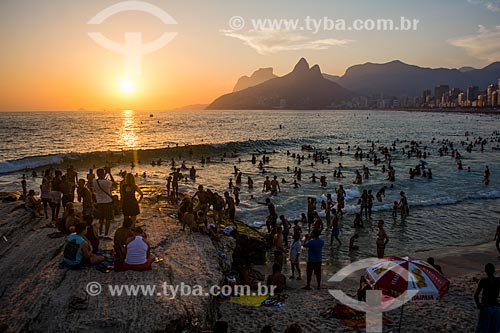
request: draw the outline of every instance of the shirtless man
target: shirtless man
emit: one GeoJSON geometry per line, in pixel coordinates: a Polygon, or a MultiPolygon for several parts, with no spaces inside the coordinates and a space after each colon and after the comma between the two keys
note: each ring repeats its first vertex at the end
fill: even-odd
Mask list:
{"type": "Polygon", "coordinates": [[[74,192],[76,188],[76,184],[78,183],[78,175],[73,166],[71,164],[70,166],[67,170],[66,175],[68,181],[71,185],[71,195],[70,197],[71,201],[69,202],[73,202],[74,200],[74,192]]]}
{"type": "Polygon", "coordinates": [[[277,217],[275,207],[273,203],[271,202],[270,198],[266,198],[266,199],[265,203],[257,202],[260,204],[267,205],[269,214],[266,220],[266,225],[269,233],[270,233],[275,229],[277,221],[277,217]]]}
{"type": "Polygon", "coordinates": [[[333,206],[333,200],[330,193],[327,194],[327,199],[325,207],[326,220],[327,224],[327,229],[328,227],[329,229],[331,220],[330,221],[331,215],[331,210],[333,206]]]}
{"type": "Polygon", "coordinates": [[[279,186],[279,181],[277,180],[277,176],[274,176],[272,181],[270,182],[271,186],[271,195],[275,196],[279,193],[277,192],[281,192],[280,185],[279,186]]]}
{"type": "Polygon", "coordinates": [[[271,190],[271,182],[268,175],[267,177],[266,175],[266,178],[263,185],[263,192],[270,192],[271,190]]]}
{"type": "Polygon", "coordinates": [[[316,200],[313,198],[308,198],[307,213],[308,232],[312,231],[311,230],[311,227],[314,221],[314,214],[316,207],[316,200]]]}
{"type": "Polygon", "coordinates": [[[178,198],[178,191],[179,187],[178,182],[182,179],[182,175],[180,172],[180,168],[178,168],[173,172],[169,174],[172,176],[172,191],[176,198],[177,196],[178,198]]]}
{"type": "Polygon", "coordinates": [[[248,189],[253,189],[253,184],[254,184],[253,180],[249,175],[247,179],[248,189]]]}
{"type": "Polygon", "coordinates": [[[345,196],[346,194],[342,184],[338,186],[340,187],[336,190],[337,202],[337,210],[340,215],[343,215],[343,211],[342,210],[345,206],[345,196]]]}
{"type": "Polygon", "coordinates": [[[91,191],[92,193],[93,189],[93,181],[95,178],[95,174],[93,173],[93,169],[89,169],[89,172],[86,177],[87,181],[87,185],[91,191]]]}
{"type": "Polygon", "coordinates": [[[194,180],[195,178],[196,180],[196,170],[193,165],[190,170],[190,178],[194,180]]]}
{"type": "Polygon", "coordinates": [[[205,214],[206,214],[209,208],[210,203],[209,200],[207,193],[204,189],[202,185],[198,185],[198,190],[192,197],[193,200],[196,197],[198,197],[199,203],[195,209],[195,212],[201,211],[205,214]]]}
{"type": "Polygon", "coordinates": [[[488,276],[481,279],[474,294],[474,300],[477,307],[480,310],[478,323],[476,332],[500,332],[500,315],[498,303],[498,298],[500,291],[500,284],[499,279],[494,276],[495,268],[492,263],[485,264],[485,272],[488,276]],[[481,300],[479,297],[481,294],[481,300]]]}
{"type": "Polygon", "coordinates": [[[233,224],[236,230],[237,229],[238,229],[237,225],[235,222],[235,209],[236,211],[235,203],[234,199],[228,194],[230,193],[226,191],[224,194],[225,200],[226,212],[230,220],[233,224]]]}
{"type": "Polygon", "coordinates": [[[362,183],[362,177],[358,170],[356,170],[355,173],[355,179],[353,183],[353,184],[357,185],[361,185],[362,183]]]}
{"type": "Polygon", "coordinates": [[[90,191],[85,185],[85,180],[83,179],[79,179],[78,184],[77,192],[78,202],[82,202],[82,215],[83,217],[88,216],[92,216],[93,210],[93,204],[92,195],[90,191]]]}
{"type": "Polygon", "coordinates": [[[280,265],[280,267],[283,267],[285,248],[283,244],[282,226],[278,226],[276,229],[276,233],[274,236],[273,241],[274,259],[274,263],[280,265]]]}

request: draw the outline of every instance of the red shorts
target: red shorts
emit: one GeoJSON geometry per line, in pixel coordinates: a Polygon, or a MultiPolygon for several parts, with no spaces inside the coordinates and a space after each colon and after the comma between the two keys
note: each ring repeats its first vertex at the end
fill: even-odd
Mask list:
{"type": "Polygon", "coordinates": [[[123,265],[123,269],[126,270],[142,271],[151,270],[151,263],[149,259],[143,264],[128,264],[124,262],[123,265]]]}

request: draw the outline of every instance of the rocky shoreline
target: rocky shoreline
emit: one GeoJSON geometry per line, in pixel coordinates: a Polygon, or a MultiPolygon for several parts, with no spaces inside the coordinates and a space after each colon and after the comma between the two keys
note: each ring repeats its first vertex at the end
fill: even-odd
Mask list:
{"type": "MultiPolygon", "coordinates": [[[[219,306],[217,298],[212,296],[176,296],[155,294],[151,296],[111,296],[107,285],[151,285],[163,292],[163,284],[199,286],[206,290],[212,286],[222,284],[233,263],[233,253],[236,257],[237,239],[224,235],[217,243],[207,236],[196,233],[183,232],[177,220],[173,217],[177,209],[163,201],[151,188],[142,206],[139,221],[147,233],[152,249],[152,256],[162,258],[161,262],[153,264],[153,271],[139,272],[134,271],[103,273],[93,268],[76,271],[58,268],[62,255],[65,237],[49,238],[57,229],[48,226],[44,218],[33,218],[21,207],[22,201],[0,203],[0,269],[2,276],[0,283],[0,332],[37,331],[63,332],[70,331],[128,331],[137,330],[175,332],[196,332],[210,328],[219,316],[219,306]],[[85,289],[90,282],[97,282],[103,287],[100,296],[90,296],[85,289]]],[[[247,242],[256,236],[250,233],[243,232],[240,237],[247,242]]],[[[101,241],[100,248],[112,249],[112,241],[101,241]]],[[[120,218],[116,218],[112,232],[121,225],[120,218]]]]}

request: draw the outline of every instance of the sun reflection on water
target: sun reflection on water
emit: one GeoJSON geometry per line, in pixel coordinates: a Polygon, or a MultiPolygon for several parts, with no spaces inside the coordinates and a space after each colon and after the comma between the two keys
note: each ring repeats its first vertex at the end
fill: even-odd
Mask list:
{"type": "Polygon", "coordinates": [[[137,129],[134,117],[134,110],[122,110],[122,116],[123,122],[121,130],[121,144],[124,149],[138,148],[139,144],[139,138],[136,134],[137,129]]]}

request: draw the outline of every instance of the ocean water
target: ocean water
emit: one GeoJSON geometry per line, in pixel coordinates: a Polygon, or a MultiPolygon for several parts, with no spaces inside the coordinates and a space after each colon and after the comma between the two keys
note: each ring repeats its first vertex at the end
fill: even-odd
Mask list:
{"type": "MultiPolygon", "coordinates": [[[[226,191],[235,166],[243,172],[240,198],[241,203],[237,210],[237,218],[255,226],[263,225],[268,209],[257,203],[270,196],[262,192],[263,177],[275,175],[286,180],[278,196],[271,197],[277,208],[278,215],[284,214],[290,220],[297,219],[307,208],[307,197],[316,197],[319,203],[340,184],[344,185],[347,195],[346,209],[348,214],[342,219],[341,240],[346,244],[354,231],[359,234],[360,255],[373,254],[375,249],[376,219],[384,218],[389,237],[388,254],[414,254],[421,250],[481,243],[492,239],[500,213],[500,151],[492,148],[499,146],[500,117],[495,115],[377,111],[298,111],[278,110],[256,111],[171,111],[143,112],[127,110],[103,112],[60,112],[0,113],[0,191],[19,191],[22,173],[30,174],[33,167],[40,173],[45,167],[73,165],[84,179],[88,168],[112,164],[115,175],[121,169],[140,174],[146,172],[147,178],[137,178],[141,184],[164,186],[172,158],[198,170],[196,181],[181,182],[181,190],[193,193],[200,183],[220,193],[226,191]],[[366,220],[364,228],[355,231],[352,227],[353,213],[359,210],[357,200],[363,189],[372,189],[374,194],[383,186],[389,184],[381,170],[382,163],[375,167],[368,159],[358,160],[353,157],[357,145],[367,152],[375,140],[376,148],[396,144],[397,151],[392,153],[392,164],[396,171],[395,188],[387,190],[383,203],[375,202],[372,220],[366,220]],[[400,150],[415,140],[431,154],[426,160],[433,172],[433,180],[417,176],[410,181],[407,170],[420,162],[418,157],[407,158],[400,150]],[[390,218],[392,202],[398,199],[400,191],[406,191],[412,213],[404,220],[390,218]],[[461,154],[464,170],[457,170],[455,159],[449,155],[441,157],[437,154],[443,140],[450,140],[461,154]],[[318,162],[311,166],[310,152],[301,150],[301,145],[309,145],[328,154],[331,164],[318,162]],[[353,185],[355,171],[364,165],[369,166],[371,175],[361,186],[353,185]],[[265,175],[250,161],[253,153],[260,159],[265,151],[270,159],[265,175]],[[461,143],[473,141],[477,136],[488,140],[483,153],[476,145],[470,154],[461,143]],[[303,175],[300,188],[294,189],[291,185],[294,167],[301,167],[303,175]],[[308,178],[313,174],[327,176],[327,187],[322,187],[308,178]],[[482,185],[482,175],[486,164],[491,172],[490,185],[482,185]],[[333,179],[333,171],[340,162],[343,166],[344,179],[333,179]],[[305,154],[306,159],[299,165],[286,152],[305,154]],[[245,183],[248,176],[254,179],[254,189],[250,191],[245,183]],[[163,166],[151,166],[150,162],[162,158],[163,166]],[[201,156],[210,157],[211,162],[201,166],[201,156]],[[343,156],[336,154],[336,147],[342,148],[343,156]],[[134,159],[137,165],[132,170],[130,164],[134,159]]],[[[348,255],[346,246],[334,250],[333,258],[344,258],[348,255]]],[[[28,177],[28,187],[38,190],[41,178],[28,177]]]]}

